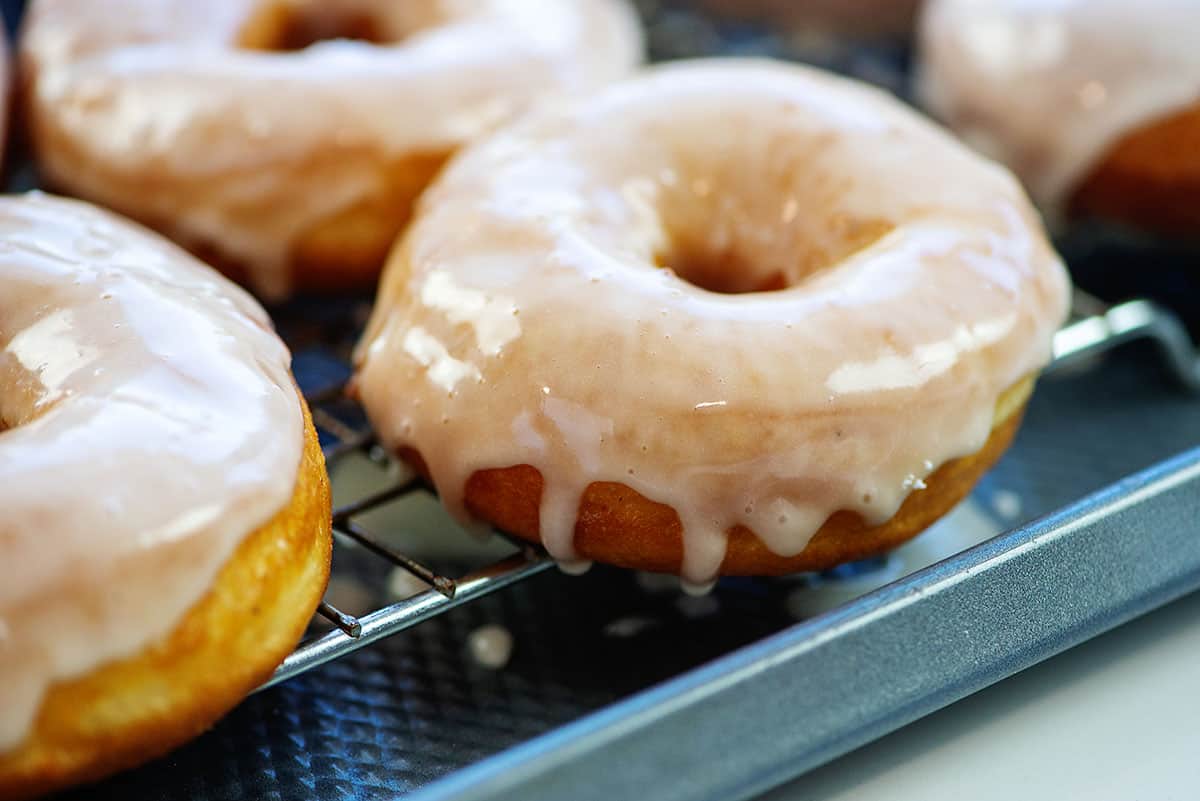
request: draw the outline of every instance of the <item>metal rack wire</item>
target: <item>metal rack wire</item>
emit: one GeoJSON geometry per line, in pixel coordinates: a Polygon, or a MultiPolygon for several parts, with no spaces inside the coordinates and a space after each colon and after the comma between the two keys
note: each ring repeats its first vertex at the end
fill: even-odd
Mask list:
{"type": "MultiPolygon", "coordinates": [[[[432,491],[421,479],[404,472],[388,487],[371,493],[333,510],[332,523],[335,544],[353,543],[423,581],[429,589],[361,616],[349,615],[323,600],[316,613],[334,625],[333,629],[301,644],[260,689],[269,687],[405,629],[427,619],[529,577],[552,566],[553,562],[534,546],[514,543],[514,553],[488,566],[457,577],[444,575],[416,558],[393,549],[359,520],[361,516],[396,502],[413,493],[432,491]]],[[[322,446],[329,469],[357,452],[377,462],[387,460],[369,427],[351,427],[328,407],[346,402],[343,383],[307,397],[315,425],[328,441],[322,446]]]]}
{"type": "MultiPolygon", "coordinates": [[[[514,540],[512,554],[486,567],[455,577],[444,575],[411,556],[394,550],[360,521],[362,515],[389,505],[411,494],[433,490],[410,473],[402,473],[390,485],[333,510],[332,518],[335,542],[352,543],[420,579],[429,589],[356,618],[323,601],[317,612],[336,627],[301,644],[260,689],[277,684],[445,612],[540,573],[554,564],[541,550],[514,540]]],[[[1046,372],[1052,372],[1083,363],[1131,341],[1148,340],[1157,345],[1165,365],[1185,389],[1200,394],[1200,354],[1176,315],[1151,302],[1136,300],[1110,306],[1077,290],[1070,322],[1057,332],[1053,345],[1053,361],[1046,372]]],[[[330,468],[353,454],[362,454],[380,464],[388,460],[369,427],[349,425],[331,407],[347,404],[342,384],[308,396],[315,424],[326,437],[325,456],[330,468]]]]}

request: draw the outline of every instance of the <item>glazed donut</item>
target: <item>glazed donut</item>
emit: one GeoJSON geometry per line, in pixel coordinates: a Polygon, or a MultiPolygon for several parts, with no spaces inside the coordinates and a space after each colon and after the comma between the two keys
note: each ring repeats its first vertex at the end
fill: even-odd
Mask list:
{"type": "Polygon", "coordinates": [[[724,574],[767,574],[825,567],[876,552],[910,537],[956,503],[1005,448],[1066,309],[1067,280],[1024,194],[1008,172],[979,158],[885,94],[811,69],[758,61],[722,60],[662,66],[562,110],[545,110],[465,150],[426,194],[409,232],[390,257],[373,317],[358,349],[355,388],[382,440],[426,472],[452,513],[485,519],[518,536],[539,541],[560,561],[591,560],[682,575],[698,585],[724,574]]]}
{"type": "Polygon", "coordinates": [[[412,202],[452,151],[544,97],[583,92],[629,71],[640,59],[641,37],[626,0],[231,0],[33,0],[27,13],[20,46],[25,101],[34,149],[47,183],[117,210],[166,233],[273,301],[296,289],[338,289],[373,286],[388,249],[409,215],[412,202]]]}
{"type": "Polygon", "coordinates": [[[330,495],[317,438],[289,371],[289,355],[261,309],[241,290],[160,237],[80,202],[33,195],[0,199],[0,520],[0,799],[24,798],[106,775],[163,753],[203,730],[269,676],[299,639],[324,590],[330,559],[330,495]]]}
{"type": "Polygon", "coordinates": [[[921,22],[921,61],[918,90],[926,105],[983,152],[1012,166],[1042,207],[1056,217],[1085,215],[1122,221],[1147,230],[1172,234],[1194,234],[1200,231],[1200,87],[1200,7],[1196,3],[1161,0],[1132,4],[1114,0],[1083,2],[1029,2],[1025,0],[931,0],[921,22]]]}

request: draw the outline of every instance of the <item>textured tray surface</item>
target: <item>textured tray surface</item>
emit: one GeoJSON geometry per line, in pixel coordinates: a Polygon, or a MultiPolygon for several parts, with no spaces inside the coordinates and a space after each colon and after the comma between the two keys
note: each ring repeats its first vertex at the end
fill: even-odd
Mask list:
{"type": "MultiPolygon", "coordinates": [[[[674,590],[648,589],[631,574],[599,568],[579,579],[551,571],[248,699],[214,730],[168,757],[94,787],[68,794],[70,798],[238,799],[247,798],[382,798],[397,795],[796,622],[796,598],[810,579],[724,580],[709,599],[688,599],[674,590]],[[469,633],[485,623],[500,623],[512,632],[516,645],[510,664],[498,672],[481,667],[468,653],[469,633]]],[[[973,509],[1000,529],[1045,513],[1200,441],[1200,420],[1194,401],[1176,390],[1158,370],[1153,352],[1135,346],[1086,372],[1045,381],[1034,399],[1015,447],[975,491],[973,509]]],[[[1114,300],[1147,287],[1130,285],[1130,259],[1154,269],[1140,272],[1152,293],[1180,307],[1196,301],[1194,272],[1179,269],[1189,256],[1111,233],[1070,231],[1064,244],[1078,275],[1088,277],[1089,287],[1114,300]]],[[[645,2],[652,51],[657,59],[707,54],[796,55],[788,40],[750,25],[720,25],[666,4],[645,2]]],[[[345,375],[334,340],[348,341],[361,317],[362,303],[301,302],[279,312],[279,323],[297,352],[296,371],[306,390],[329,385],[345,375]]],[[[871,49],[832,47],[809,60],[883,84],[903,95],[906,55],[901,47],[878,46],[871,49]]],[[[335,568],[377,596],[362,601],[384,601],[384,568],[341,550],[335,568]]],[[[882,561],[821,578],[824,585],[850,587],[865,574],[889,569],[882,561]]],[[[4,3],[10,23],[21,3],[4,3]]]]}

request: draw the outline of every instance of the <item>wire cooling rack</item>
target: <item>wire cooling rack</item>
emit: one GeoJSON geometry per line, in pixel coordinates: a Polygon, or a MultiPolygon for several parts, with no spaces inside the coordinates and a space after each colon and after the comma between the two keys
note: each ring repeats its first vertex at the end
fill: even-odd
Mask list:
{"type": "MultiPolygon", "coordinates": [[[[262,687],[268,687],[354,651],[432,617],[541,572],[554,564],[540,549],[514,542],[514,553],[486,567],[457,576],[449,576],[386,543],[391,539],[377,536],[360,518],[414,494],[433,490],[406,470],[393,469],[396,479],[389,485],[332,510],[332,524],[335,544],[353,544],[421,580],[429,589],[362,615],[350,615],[324,600],[316,612],[336,628],[302,644],[262,687]]],[[[327,465],[331,470],[348,457],[357,453],[381,465],[389,462],[369,426],[348,424],[344,419],[346,403],[345,384],[339,384],[308,396],[314,423],[321,437],[327,465]]]]}
{"type": "MultiPolygon", "coordinates": [[[[317,612],[335,628],[301,644],[262,687],[266,688],[350,653],[452,609],[524,580],[554,565],[541,549],[494,533],[513,542],[513,553],[485,567],[452,577],[387,544],[397,539],[395,531],[384,537],[370,529],[360,518],[415,493],[432,493],[432,488],[411,473],[392,464],[356,405],[347,399],[344,381],[310,394],[308,399],[330,470],[355,453],[390,469],[395,478],[390,484],[336,508],[331,515],[336,544],[353,544],[421,580],[428,588],[410,597],[357,616],[346,613],[324,600],[317,612]]],[[[1053,338],[1053,360],[1047,372],[1072,369],[1131,341],[1148,340],[1157,345],[1164,365],[1184,388],[1200,394],[1200,354],[1176,315],[1147,300],[1135,300],[1110,306],[1080,291],[1074,292],[1072,318],[1053,338]]]]}

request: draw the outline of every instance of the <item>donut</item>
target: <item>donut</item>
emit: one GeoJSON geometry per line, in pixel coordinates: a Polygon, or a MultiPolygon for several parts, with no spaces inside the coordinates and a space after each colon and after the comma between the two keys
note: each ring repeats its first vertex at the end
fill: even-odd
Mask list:
{"type": "Polygon", "coordinates": [[[458,147],[544,98],[580,93],[624,74],[640,61],[641,36],[626,0],[212,0],[34,0],[27,11],[19,48],[24,101],[35,155],[47,185],[102,204],[164,232],[269,300],[280,300],[293,291],[334,291],[374,286],[388,249],[408,218],[414,199],[458,147]]]}
{"type": "Polygon", "coordinates": [[[1200,5],[1172,0],[1155,0],[1134,4],[1111,0],[1085,2],[1029,2],[1025,0],[931,0],[921,20],[918,92],[926,106],[983,152],[1011,166],[1043,208],[1057,221],[1081,217],[1100,218],[1163,234],[1193,236],[1200,230],[1200,50],[1194,46],[1200,34],[1200,5]]]}
{"type": "Polygon", "coordinates": [[[425,195],[408,233],[390,256],[372,318],[356,352],[354,388],[383,442],[426,474],[453,515],[485,521],[543,546],[565,564],[590,560],[680,575],[701,586],[719,574],[772,574],[822,568],[878,552],[913,536],[962,497],[1009,443],[1067,305],[1068,280],[1031,206],[1014,178],[881,92],[816,70],[766,61],[729,59],[661,66],[561,109],[545,109],[464,150],[425,195]]]}
{"type": "Polygon", "coordinates": [[[288,353],[264,313],[246,293],[162,238],[85,203],[35,195],[0,198],[0,619],[0,799],[26,798],[103,776],[155,757],[201,732],[268,677],[298,641],[324,590],[330,561],[330,495],[321,452],[306,408],[291,379],[288,353]]]}

